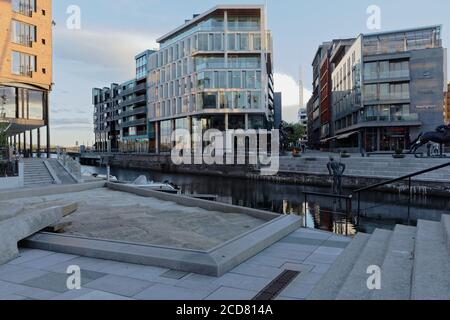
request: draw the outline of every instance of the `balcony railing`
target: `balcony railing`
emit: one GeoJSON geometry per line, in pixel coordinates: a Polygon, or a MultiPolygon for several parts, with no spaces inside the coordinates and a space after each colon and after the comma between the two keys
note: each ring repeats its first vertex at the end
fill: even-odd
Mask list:
{"type": "Polygon", "coordinates": [[[143,119],[139,119],[130,121],[127,121],[122,123],[122,127],[128,127],[135,126],[144,125],[146,124],[146,120],[144,117],[143,119]]]}
{"type": "Polygon", "coordinates": [[[126,111],[121,113],[122,114],[117,115],[117,118],[130,116],[133,115],[147,113],[147,108],[145,107],[140,107],[135,109],[126,111]]]}
{"type": "Polygon", "coordinates": [[[119,105],[119,107],[122,107],[138,103],[142,102],[146,102],[146,96],[144,95],[129,99],[125,100],[127,101],[122,101],[119,105]]]}
{"type": "Polygon", "coordinates": [[[361,122],[365,122],[384,121],[398,122],[407,121],[419,121],[419,118],[420,119],[418,114],[404,114],[402,115],[368,115],[364,116],[361,118],[361,122]]]}
{"type": "Polygon", "coordinates": [[[383,79],[383,80],[387,79],[404,78],[409,78],[410,74],[409,70],[399,70],[397,71],[392,71],[377,73],[366,73],[364,76],[364,80],[369,80],[367,81],[374,80],[379,80],[383,79]]]}

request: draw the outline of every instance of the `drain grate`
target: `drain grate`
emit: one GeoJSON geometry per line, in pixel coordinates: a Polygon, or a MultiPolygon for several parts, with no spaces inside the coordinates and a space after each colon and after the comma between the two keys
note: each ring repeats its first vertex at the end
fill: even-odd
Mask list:
{"type": "Polygon", "coordinates": [[[276,278],[270,283],[260,292],[251,300],[262,301],[266,301],[275,299],[300,273],[299,271],[285,270],[276,278]]]}

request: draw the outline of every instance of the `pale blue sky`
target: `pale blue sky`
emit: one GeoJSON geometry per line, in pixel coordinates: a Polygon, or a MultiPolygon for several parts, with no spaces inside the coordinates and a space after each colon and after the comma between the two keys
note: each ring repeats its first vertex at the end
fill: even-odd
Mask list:
{"type": "MultiPolygon", "coordinates": [[[[51,99],[52,133],[52,143],[64,145],[74,145],[76,141],[89,144],[93,142],[91,91],[93,87],[107,86],[112,82],[123,82],[133,77],[134,55],[139,52],[156,46],[155,39],[183,23],[185,19],[191,18],[193,13],[200,13],[218,4],[247,3],[265,4],[265,0],[261,1],[170,0],[53,0],[53,14],[56,25],[54,29],[54,89],[51,99]],[[70,5],[78,5],[81,9],[81,30],[68,30],[65,24],[69,15],[65,12],[70,5]]],[[[366,12],[368,5],[378,5],[381,9],[381,31],[400,29],[439,24],[443,24],[443,38],[445,48],[450,42],[450,33],[445,22],[449,21],[450,0],[430,0],[426,1],[412,0],[343,0],[339,1],[283,0],[268,0],[268,24],[273,33],[276,89],[283,92],[285,120],[293,122],[298,101],[297,83],[300,65],[303,69],[305,88],[311,89],[311,62],[319,44],[330,39],[342,37],[353,37],[361,33],[374,32],[367,29],[366,23],[368,16],[366,12]]]]}

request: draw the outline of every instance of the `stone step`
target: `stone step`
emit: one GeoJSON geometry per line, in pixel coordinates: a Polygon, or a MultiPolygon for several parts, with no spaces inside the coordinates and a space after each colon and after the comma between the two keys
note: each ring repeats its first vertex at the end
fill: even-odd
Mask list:
{"type": "Polygon", "coordinates": [[[388,230],[376,229],[368,241],[362,252],[360,254],[354,266],[338,294],[335,300],[369,300],[373,292],[367,286],[367,281],[370,275],[366,272],[370,266],[381,266],[386,256],[386,251],[390,241],[391,236],[393,232],[388,230]]]}
{"type": "Polygon", "coordinates": [[[446,241],[447,249],[450,256],[450,215],[448,214],[443,214],[442,217],[441,223],[443,224],[444,230],[444,240],[446,241]]]}
{"type": "Polygon", "coordinates": [[[362,251],[370,237],[370,235],[362,233],[358,233],[343,252],[318,284],[313,290],[307,300],[334,300],[339,292],[341,287],[345,281],[360,253],[362,251]]]}
{"type": "Polygon", "coordinates": [[[415,244],[415,256],[413,274],[412,292],[411,296],[413,300],[450,300],[450,257],[448,254],[446,243],[444,236],[444,225],[440,222],[435,222],[418,220],[417,233],[415,244]]]}
{"type": "Polygon", "coordinates": [[[412,274],[413,268],[415,239],[417,231],[416,227],[397,225],[391,237],[390,243],[381,270],[381,290],[377,290],[373,291],[372,298],[374,300],[410,300],[411,296],[412,274]]]}

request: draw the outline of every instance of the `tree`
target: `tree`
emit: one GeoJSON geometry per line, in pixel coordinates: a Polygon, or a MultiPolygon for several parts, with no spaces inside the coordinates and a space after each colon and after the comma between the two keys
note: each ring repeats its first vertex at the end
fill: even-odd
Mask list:
{"type": "Polygon", "coordinates": [[[292,145],[297,145],[303,138],[306,133],[306,131],[305,127],[298,123],[291,123],[286,126],[289,128],[290,128],[289,133],[290,133],[288,137],[289,143],[292,145]]]}
{"type": "Polygon", "coordinates": [[[7,135],[6,132],[9,126],[7,123],[1,123],[0,121],[0,148],[4,148],[8,147],[7,135]]]}

